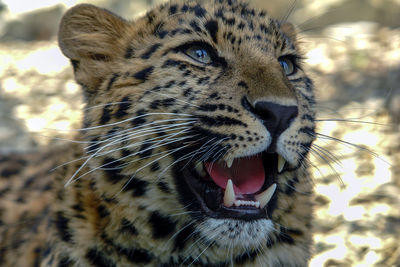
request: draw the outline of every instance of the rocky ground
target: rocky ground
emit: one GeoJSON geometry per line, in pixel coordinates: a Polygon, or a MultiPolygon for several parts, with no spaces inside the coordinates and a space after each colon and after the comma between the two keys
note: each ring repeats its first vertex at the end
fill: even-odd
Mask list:
{"type": "MultiPolygon", "coordinates": [[[[318,131],[321,135],[314,147],[311,157],[313,164],[317,207],[315,211],[315,256],[309,266],[400,266],[400,125],[400,27],[381,22],[350,22],[325,25],[317,31],[306,31],[300,35],[306,53],[309,71],[316,82],[319,114],[318,131]]],[[[75,129],[80,127],[81,110],[83,106],[80,91],[75,83],[67,61],[58,51],[53,28],[45,31],[39,31],[24,38],[23,30],[4,31],[0,44],[0,151],[24,151],[46,145],[50,145],[72,137],[75,129]],[[17,32],[22,35],[13,36],[17,32]]],[[[47,23],[51,16],[46,12],[47,23]]],[[[295,16],[301,14],[299,9],[295,16]]]]}

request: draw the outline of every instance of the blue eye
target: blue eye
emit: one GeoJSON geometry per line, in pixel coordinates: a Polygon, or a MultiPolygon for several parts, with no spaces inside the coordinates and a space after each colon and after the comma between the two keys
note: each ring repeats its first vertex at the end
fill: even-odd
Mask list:
{"type": "Polygon", "coordinates": [[[293,60],[288,57],[281,57],[280,59],[279,57],[279,62],[283,69],[286,76],[288,76],[293,75],[296,71],[297,69],[293,60]]]}
{"type": "Polygon", "coordinates": [[[197,45],[193,46],[192,46],[187,49],[186,49],[185,53],[192,58],[198,62],[206,64],[211,63],[212,60],[209,52],[207,49],[197,45]]]}

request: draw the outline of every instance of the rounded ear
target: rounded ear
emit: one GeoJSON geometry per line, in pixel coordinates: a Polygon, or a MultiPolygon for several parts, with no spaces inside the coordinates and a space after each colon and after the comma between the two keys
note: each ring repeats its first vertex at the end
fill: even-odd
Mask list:
{"type": "Polygon", "coordinates": [[[124,34],[128,29],[130,24],[118,16],[108,11],[89,4],[80,4],[68,10],[61,20],[58,36],[59,45],[64,55],[73,60],[79,60],[83,58],[106,61],[111,59],[123,53],[123,47],[120,43],[124,34]]]}
{"type": "Polygon", "coordinates": [[[288,37],[294,41],[296,40],[297,34],[297,30],[295,26],[291,23],[289,22],[284,22],[280,27],[281,31],[288,37]]]}

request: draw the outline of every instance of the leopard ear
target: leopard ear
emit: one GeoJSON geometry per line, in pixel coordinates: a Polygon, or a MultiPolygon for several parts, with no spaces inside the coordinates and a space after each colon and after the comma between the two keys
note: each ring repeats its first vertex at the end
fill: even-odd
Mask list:
{"type": "Polygon", "coordinates": [[[63,17],[60,24],[58,38],[60,47],[65,56],[72,60],[89,59],[107,61],[111,60],[122,53],[123,46],[119,45],[130,24],[118,16],[108,11],[89,4],[80,4],[70,9],[63,17]]]}
{"type": "Polygon", "coordinates": [[[63,17],[60,24],[58,38],[60,47],[64,55],[70,59],[73,67],[76,81],[83,86],[85,95],[89,97],[96,94],[97,90],[105,78],[112,70],[114,63],[120,59],[124,54],[125,43],[130,30],[131,24],[114,14],[108,11],[89,4],[80,4],[70,9],[63,17]]]}
{"type": "Polygon", "coordinates": [[[294,41],[296,40],[297,34],[297,30],[295,26],[291,23],[289,22],[285,22],[280,25],[280,27],[281,31],[288,37],[294,41]]]}

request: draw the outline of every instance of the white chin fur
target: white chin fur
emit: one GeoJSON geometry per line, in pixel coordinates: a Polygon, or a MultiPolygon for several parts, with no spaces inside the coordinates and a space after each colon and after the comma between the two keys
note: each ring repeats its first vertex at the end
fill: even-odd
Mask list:
{"type": "Polygon", "coordinates": [[[208,241],[213,242],[221,247],[238,249],[239,250],[251,248],[256,248],[260,246],[264,246],[269,238],[270,233],[274,231],[272,220],[265,219],[252,221],[246,221],[230,219],[214,219],[210,218],[203,222],[198,229],[202,237],[208,241]]]}

